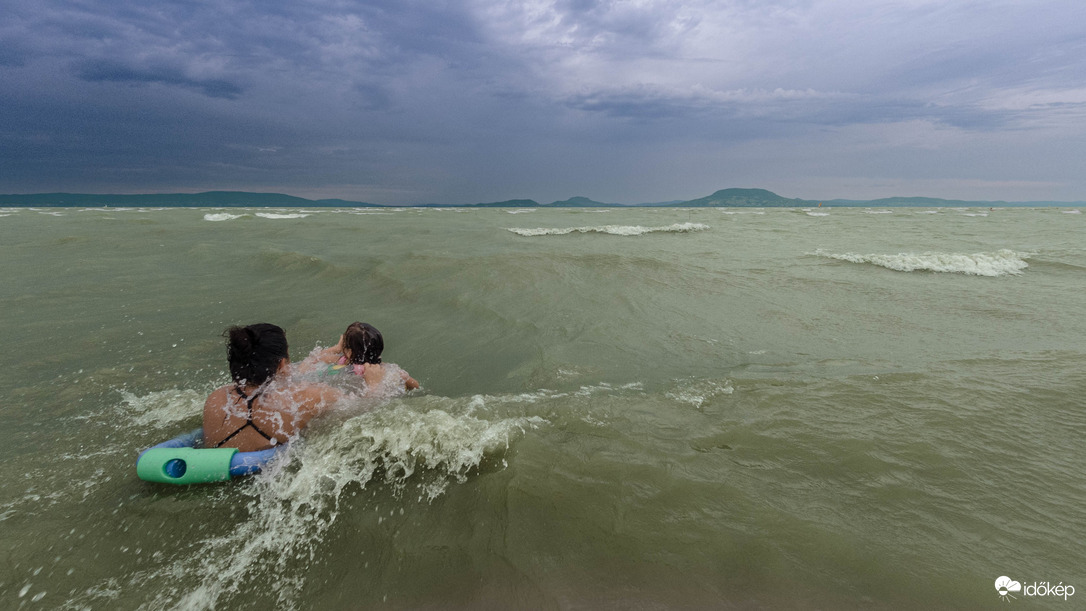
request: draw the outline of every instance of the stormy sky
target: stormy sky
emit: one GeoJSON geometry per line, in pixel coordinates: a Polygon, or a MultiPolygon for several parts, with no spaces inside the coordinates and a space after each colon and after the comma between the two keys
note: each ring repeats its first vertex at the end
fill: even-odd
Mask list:
{"type": "Polygon", "coordinates": [[[788,197],[865,199],[898,195],[988,200],[1085,200],[1086,180],[1086,1],[867,0],[397,1],[208,0],[133,2],[122,0],[0,0],[0,193],[67,192],[118,193],[251,190],[392,204],[485,202],[528,197],[544,203],[579,195],[606,202],[634,203],[697,198],[724,187],[763,187],[788,197]]]}

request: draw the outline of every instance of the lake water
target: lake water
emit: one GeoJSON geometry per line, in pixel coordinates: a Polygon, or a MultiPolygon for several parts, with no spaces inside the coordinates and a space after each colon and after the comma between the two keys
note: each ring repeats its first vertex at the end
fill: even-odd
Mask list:
{"type": "Polygon", "coordinates": [[[0,609],[453,608],[976,609],[1003,606],[993,582],[1005,575],[1025,586],[1010,603],[1035,608],[1080,609],[1086,596],[1086,214],[1058,208],[942,209],[62,209],[0,209],[0,609]],[[294,359],[331,342],[355,319],[372,323],[385,334],[385,359],[407,369],[424,387],[404,397],[345,406],[308,429],[280,462],[249,480],[181,488],[141,482],[133,469],[138,451],[198,426],[206,394],[228,381],[222,332],[229,325],[271,321],[286,329],[294,359]],[[1079,588],[1071,597],[1028,595],[1029,584],[1079,588]]]}

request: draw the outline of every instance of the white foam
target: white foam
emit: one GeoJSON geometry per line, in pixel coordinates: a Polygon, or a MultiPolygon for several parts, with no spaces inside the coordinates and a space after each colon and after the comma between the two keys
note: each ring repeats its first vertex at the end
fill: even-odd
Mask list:
{"type": "Polygon", "coordinates": [[[829,216],[829,213],[824,212],[820,212],[808,211],[805,213],[809,216],[816,217],[825,217],[829,216]]]}
{"type": "Polygon", "coordinates": [[[513,395],[501,395],[497,396],[483,395],[473,395],[470,406],[472,410],[479,408],[521,403],[526,403],[530,404],[572,396],[585,397],[600,393],[614,394],[615,392],[630,391],[641,392],[643,388],[640,382],[629,383],[615,386],[605,382],[601,382],[597,384],[581,386],[577,391],[558,391],[545,389],[513,395]]]}
{"type": "Polygon", "coordinates": [[[127,391],[122,391],[122,402],[119,408],[123,416],[131,420],[132,425],[138,427],[169,428],[171,424],[179,422],[201,413],[208,394],[189,389],[182,390],[171,389],[138,396],[127,391]]]}
{"type": "Polygon", "coordinates": [[[249,496],[248,517],[228,533],[178,550],[171,565],[160,570],[173,577],[177,586],[160,590],[152,608],[211,608],[230,605],[239,585],[258,575],[272,575],[272,594],[285,608],[297,606],[306,578],[292,567],[312,562],[340,515],[341,505],[369,485],[387,484],[400,495],[417,493],[419,502],[432,501],[454,483],[463,482],[488,456],[499,459],[515,438],[546,422],[537,417],[483,419],[464,412],[469,405],[462,400],[426,396],[426,402],[396,402],[381,409],[352,416],[344,422],[332,417],[315,423],[308,432],[250,482],[236,489],[249,496]]]}
{"type": "Polygon", "coordinates": [[[1062,212],[1066,214],[1081,214],[1081,210],[1077,209],[1072,209],[1070,210],[1063,210],[1062,212]]]}
{"type": "Polygon", "coordinates": [[[864,213],[871,214],[893,214],[893,210],[873,210],[867,209],[869,210],[864,210],[864,213]]]}
{"type": "Polygon", "coordinates": [[[219,222],[223,221],[234,220],[248,215],[242,214],[214,213],[204,214],[204,220],[207,221],[219,222]]]}
{"type": "Polygon", "coordinates": [[[1005,249],[989,253],[962,254],[958,253],[934,253],[864,254],[846,253],[842,254],[830,253],[820,249],[812,255],[850,262],[871,264],[902,272],[924,271],[950,273],[994,277],[1020,274],[1022,270],[1028,267],[1026,260],[1031,253],[1021,253],[1005,249]]]}
{"type": "Polygon", "coordinates": [[[311,214],[303,213],[291,213],[287,214],[271,213],[256,213],[257,217],[272,219],[296,219],[309,217],[311,214]]]}
{"type": "Polygon", "coordinates": [[[509,214],[518,214],[529,213],[534,212],[534,210],[528,209],[518,209],[516,210],[507,210],[505,211],[509,214]]]}
{"type": "Polygon", "coordinates": [[[636,236],[651,233],[661,232],[672,233],[681,233],[708,230],[710,226],[705,224],[688,222],[656,227],[610,225],[563,228],[508,228],[509,231],[522,236],[530,237],[550,235],[565,235],[573,233],[598,233],[623,236],[636,236]]]}
{"type": "Polygon", "coordinates": [[[723,395],[731,395],[735,390],[728,379],[721,382],[711,380],[679,380],[679,389],[666,393],[665,396],[674,400],[691,405],[699,409],[714,398],[723,395]]]}

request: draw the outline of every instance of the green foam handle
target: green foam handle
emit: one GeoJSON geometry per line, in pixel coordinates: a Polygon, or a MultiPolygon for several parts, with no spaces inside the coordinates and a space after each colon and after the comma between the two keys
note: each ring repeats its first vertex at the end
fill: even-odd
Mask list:
{"type": "Polygon", "coordinates": [[[204,483],[229,480],[231,459],[239,450],[235,448],[201,448],[182,447],[178,448],[152,448],[145,451],[137,461],[137,476],[146,481],[173,484],[183,484],[204,483]]]}

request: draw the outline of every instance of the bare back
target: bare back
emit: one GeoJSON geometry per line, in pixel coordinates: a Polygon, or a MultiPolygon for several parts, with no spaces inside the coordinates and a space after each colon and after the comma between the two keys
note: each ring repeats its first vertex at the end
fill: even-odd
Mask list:
{"type": "Polygon", "coordinates": [[[219,388],[210,395],[205,403],[203,418],[204,447],[233,447],[243,451],[253,451],[267,449],[287,441],[305,427],[311,419],[329,410],[341,396],[341,392],[322,384],[281,387],[275,381],[262,389],[253,386],[241,388],[233,384],[219,388]]]}

